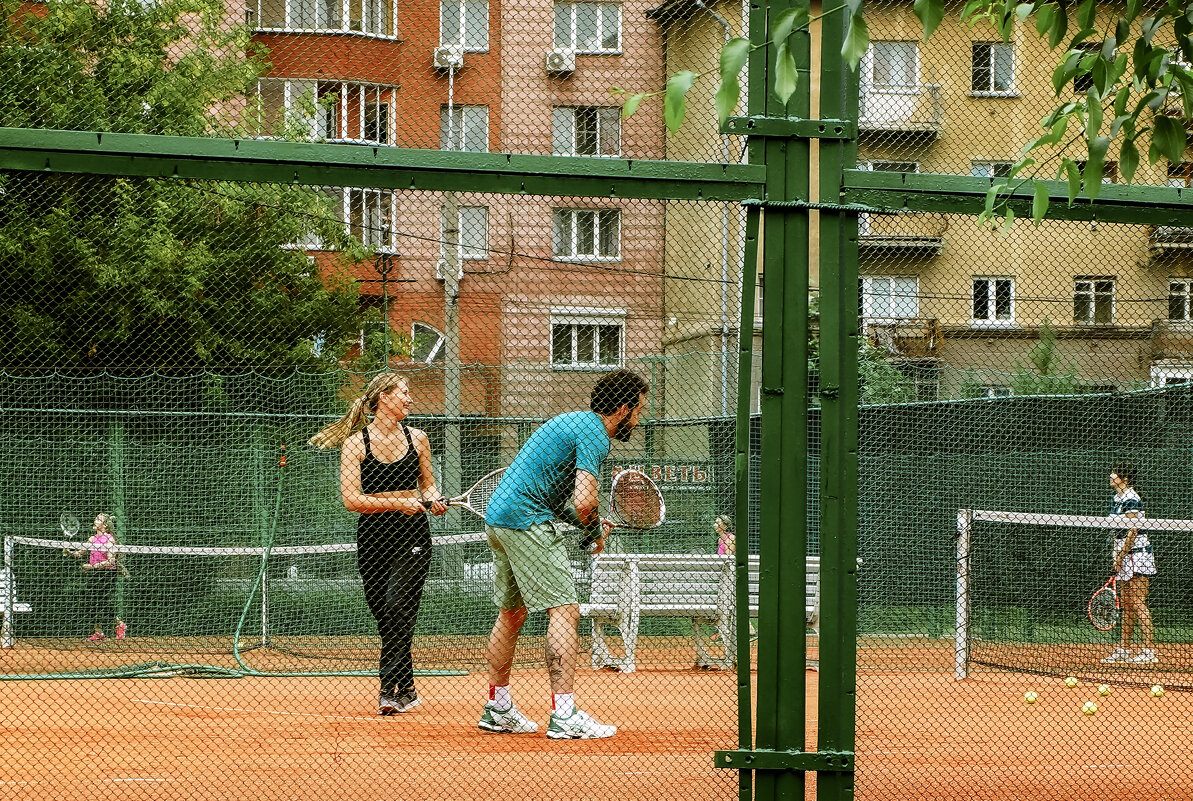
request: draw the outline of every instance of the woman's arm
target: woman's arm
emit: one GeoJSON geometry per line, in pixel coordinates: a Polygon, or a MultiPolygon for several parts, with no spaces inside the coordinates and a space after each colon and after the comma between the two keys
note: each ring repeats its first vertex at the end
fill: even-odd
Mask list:
{"type": "Polygon", "coordinates": [[[360,467],[364,457],[363,438],[359,432],[344,442],[341,450],[340,483],[342,501],[349,511],[360,513],[373,513],[389,511],[398,511],[407,514],[421,513],[425,508],[417,498],[401,497],[389,497],[363,494],[360,481],[360,467]]]}
{"type": "Polygon", "coordinates": [[[419,485],[423,498],[431,502],[430,511],[436,515],[443,515],[448,509],[445,500],[437,488],[432,468],[432,455],[429,440],[425,432],[415,429],[410,429],[413,442],[418,452],[419,460],[419,485]]]}
{"type": "MultiPolygon", "coordinates": [[[[1113,572],[1118,573],[1126,556],[1133,547],[1136,537],[1138,533],[1138,529],[1129,529],[1127,535],[1124,540],[1122,549],[1115,555],[1113,566],[1113,572]]],[[[1130,511],[1123,516],[1134,519],[1138,517],[1138,512],[1130,511]]]]}

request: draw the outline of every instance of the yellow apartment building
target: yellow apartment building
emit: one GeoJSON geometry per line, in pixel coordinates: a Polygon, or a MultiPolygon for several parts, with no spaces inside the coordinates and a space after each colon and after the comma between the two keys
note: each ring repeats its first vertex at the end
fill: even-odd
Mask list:
{"type": "MultiPolygon", "coordinates": [[[[1186,229],[1049,221],[1038,227],[1020,220],[1005,234],[979,228],[973,216],[936,214],[862,215],[859,219],[859,320],[867,338],[908,378],[919,401],[1040,391],[1039,373],[1055,378],[1052,391],[1114,391],[1193,380],[1193,238],[1186,229]]],[[[909,1],[866,5],[871,45],[860,66],[859,169],[1004,177],[1025,143],[1043,133],[1038,122],[1059,103],[1081,99],[1090,84],[1071,80],[1057,97],[1051,75],[1061,53],[1050,51],[1032,27],[1019,25],[1005,43],[988,24],[961,25],[959,4],[950,5],[946,21],[926,43],[909,1]]],[[[713,10],[741,30],[742,10],[736,3],[702,4],[679,0],[658,17],[667,27],[668,71],[685,68],[715,73],[719,41],[713,10]]],[[[710,87],[691,101],[687,133],[670,139],[667,156],[681,159],[686,149],[707,151],[716,137],[710,87]]],[[[1147,165],[1145,158],[1133,178],[1139,184],[1189,186],[1193,163],[1147,165]]],[[[1060,152],[1039,156],[1038,178],[1055,178],[1060,152]]],[[[682,274],[684,257],[678,248],[668,248],[668,274],[682,274]]],[[[1082,159],[1081,130],[1072,130],[1069,158],[1082,159]]],[[[1115,160],[1107,161],[1103,182],[1120,181],[1115,160]]],[[[818,73],[819,35],[813,29],[813,77],[818,73]]],[[[716,385],[715,365],[709,365],[707,385],[716,385]]],[[[1116,6],[1101,3],[1099,13],[1109,16],[1116,6]]],[[[809,242],[815,264],[817,242],[809,242]]]]}

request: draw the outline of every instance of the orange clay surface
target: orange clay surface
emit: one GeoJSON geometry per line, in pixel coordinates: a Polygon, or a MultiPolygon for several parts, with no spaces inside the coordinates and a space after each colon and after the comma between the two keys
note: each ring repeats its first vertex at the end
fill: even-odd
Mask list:
{"type": "MultiPolygon", "coordinates": [[[[476,729],[487,687],[484,674],[418,679],[423,704],[405,716],[376,717],[374,680],[364,678],[139,679],[0,682],[0,799],[287,799],[349,801],[353,799],[736,799],[736,774],[712,768],[712,751],[736,744],[736,676],[730,672],[645,667],[633,674],[578,672],[577,700],[593,716],[621,727],[616,738],[597,741],[552,741],[541,735],[488,735],[476,729]]],[[[905,667],[939,662],[948,650],[935,643],[859,652],[861,666],[885,661],[904,669],[861,668],[857,683],[857,799],[1193,799],[1193,693],[1171,692],[1153,699],[1146,688],[1115,686],[1105,698],[1087,681],[1070,690],[1059,679],[991,672],[958,683],[944,666],[914,670],[905,667]],[[1099,713],[1087,717],[1079,710],[1088,699],[1097,701],[1099,713]],[[1028,689],[1040,698],[1030,707],[1021,700],[1028,689]]],[[[518,705],[545,729],[549,700],[544,670],[517,669],[511,682],[518,705]]],[[[0,652],[0,674],[21,673],[20,664],[55,660],[16,648],[0,652]]],[[[808,671],[808,745],[815,745],[817,674],[808,671]]]]}

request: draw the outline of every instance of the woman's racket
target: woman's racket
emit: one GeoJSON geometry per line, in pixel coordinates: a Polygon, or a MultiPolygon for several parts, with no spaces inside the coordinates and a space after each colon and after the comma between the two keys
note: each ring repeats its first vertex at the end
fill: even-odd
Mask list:
{"type": "MultiPolygon", "coordinates": [[[[608,516],[616,528],[625,528],[637,530],[648,530],[661,526],[665,519],[665,503],[661,493],[653,481],[642,472],[635,470],[622,470],[614,477],[610,492],[608,516]]],[[[600,536],[600,527],[593,532],[586,534],[580,541],[580,548],[590,554],[600,536]]],[[[584,528],[575,512],[574,506],[569,505],[562,516],[565,521],[579,528],[584,528]]]]}
{"type": "MultiPolygon", "coordinates": [[[[506,469],[503,467],[489,473],[482,477],[466,492],[456,497],[444,500],[448,505],[461,507],[484,519],[488,503],[496,490],[506,469]]],[[[425,508],[430,509],[433,502],[424,500],[423,504],[425,508]]]]}
{"type": "Polygon", "coordinates": [[[1120,616],[1120,606],[1117,591],[1117,577],[1112,575],[1103,587],[1097,590],[1090,599],[1087,611],[1090,621],[1095,628],[1101,631],[1107,631],[1112,629],[1118,621],[1120,616]]]}
{"type": "Polygon", "coordinates": [[[79,533],[81,525],[77,516],[68,512],[62,512],[59,519],[59,526],[64,536],[68,538],[73,538],[79,533]]]}

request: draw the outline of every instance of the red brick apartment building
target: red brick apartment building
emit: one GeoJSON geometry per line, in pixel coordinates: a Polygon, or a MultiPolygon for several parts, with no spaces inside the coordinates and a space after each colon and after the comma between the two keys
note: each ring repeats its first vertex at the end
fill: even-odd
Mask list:
{"type": "MultiPolygon", "coordinates": [[[[257,115],[260,133],[393,147],[639,158],[663,158],[665,131],[657,103],[621,122],[611,86],[656,88],[665,82],[662,30],[646,17],[651,1],[536,0],[252,0],[245,13],[256,41],[268,49],[269,73],[260,83],[257,115]]],[[[648,373],[641,359],[663,351],[663,202],[498,196],[463,192],[420,192],[327,188],[350,230],[382,255],[356,272],[368,303],[380,305],[384,286],[390,324],[415,336],[411,365],[421,412],[442,411],[448,266],[457,263],[462,414],[535,417],[584,404],[595,373],[621,364],[648,373]],[[455,260],[445,252],[454,208],[460,243],[455,260]]]]}

